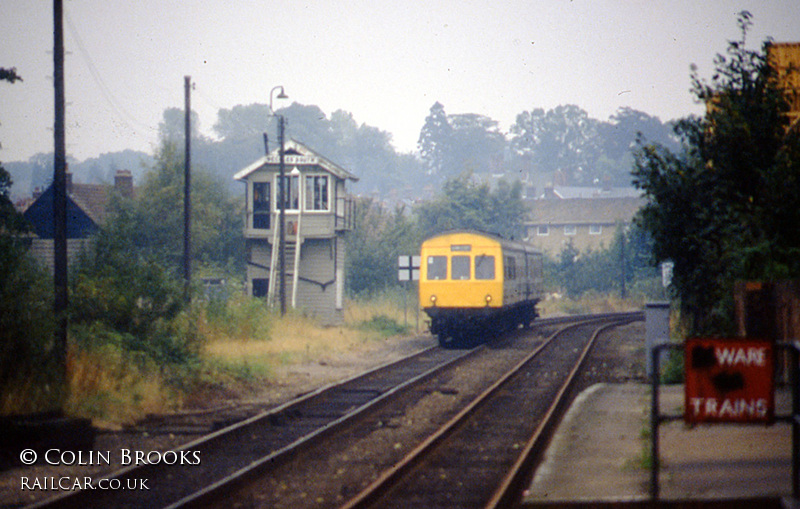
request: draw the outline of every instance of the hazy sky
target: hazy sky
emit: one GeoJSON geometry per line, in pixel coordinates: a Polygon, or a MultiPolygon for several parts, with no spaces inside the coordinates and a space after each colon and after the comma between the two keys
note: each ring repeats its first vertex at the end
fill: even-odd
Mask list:
{"type": "MultiPolygon", "coordinates": [[[[202,132],[210,135],[218,110],[239,104],[268,103],[271,87],[284,84],[289,101],[318,106],[327,114],[339,109],[353,113],[355,120],[390,132],[399,151],[413,151],[423,122],[435,100],[442,103],[448,113],[481,113],[498,121],[505,132],[521,111],[574,103],[604,121],[620,107],[629,106],[667,120],[702,111],[689,92],[689,65],[696,62],[703,76],[711,75],[714,55],[725,51],[728,41],[739,37],[735,14],[745,8],[755,16],[748,40],[755,50],[768,35],[780,42],[800,41],[800,6],[796,0],[520,0],[349,0],[345,1],[185,0],[65,0],[67,154],[80,159],[128,148],[152,152],[164,108],[183,108],[183,77],[190,74],[195,85],[191,106],[200,114],[202,132]]],[[[44,0],[0,0],[0,67],[16,67],[24,82],[0,83],[0,161],[25,160],[36,153],[53,151],[52,2],[44,0]]]]}

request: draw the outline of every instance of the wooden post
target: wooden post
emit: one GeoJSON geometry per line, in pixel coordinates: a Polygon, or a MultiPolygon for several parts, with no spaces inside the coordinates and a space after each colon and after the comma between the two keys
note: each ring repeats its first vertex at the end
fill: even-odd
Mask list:
{"type": "Polygon", "coordinates": [[[67,244],[66,148],[65,131],[65,95],[64,72],[63,15],[63,0],[54,0],[53,6],[54,20],[54,78],[55,100],[54,139],[53,219],[54,223],[54,312],[56,320],[55,345],[56,360],[62,371],[62,379],[66,381],[67,335],[68,322],[67,311],[68,301],[67,244]]]}
{"type": "Polygon", "coordinates": [[[185,298],[187,302],[191,302],[191,237],[190,233],[191,223],[191,195],[190,191],[191,185],[191,102],[190,95],[191,85],[191,76],[185,76],[185,149],[184,182],[184,246],[183,261],[185,298]]]}

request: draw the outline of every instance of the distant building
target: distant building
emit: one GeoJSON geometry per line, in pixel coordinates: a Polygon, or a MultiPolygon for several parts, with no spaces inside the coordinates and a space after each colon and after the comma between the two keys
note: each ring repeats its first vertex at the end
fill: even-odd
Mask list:
{"type": "MultiPolygon", "coordinates": [[[[284,147],[286,240],[285,251],[286,306],[308,310],[326,323],[334,324],[343,321],[344,296],[345,234],[353,228],[354,201],[345,189],[347,180],[357,181],[356,176],[296,141],[290,139],[284,147]]],[[[269,306],[277,303],[279,296],[279,248],[279,207],[278,194],[279,172],[279,151],[276,149],[237,173],[233,178],[246,183],[246,211],[244,231],[247,249],[247,288],[250,295],[266,298],[269,306]]]]}
{"type": "MultiPolygon", "coordinates": [[[[115,177],[115,186],[96,184],[78,184],[73,182],[71,173],[67,173],[67,246],[68,260],[72,261],[89,243],[91,238],[106,220],[108,201],[113,189],[125,196],[132,197],[134,192],[132,173],[126,170],[118,170],[115,177]]],[[[25,219],[32,225],[34,232],[29,253],[44,267],[52,273],[54,264],[53,186],[51,185],[43,192],[34,194],[33,198],[17,205],[25,219]]]]}
{"type": "Polygon", "coordinates": [[[554,258],[570,243],[579,251],[594,250],[611,246],[618,228],[629,226],[638,210],[645,204],[644,199],[639,196],[583,198],[559,198],[560,193],[554,188],[554,195],[548,198],[529,201],[531,220],[526,222],[527,241],[554,258]]]}
{"type": "Polygon", "coordinates": [[[800,120],[800,42],[793,42],[791,43],[770,43],[767,49],[767,57],[771,67],[776,71],[778,81],[778,85],[785,93],[790,105],[790,110],[788,114],[793,124],[800,120]]]}

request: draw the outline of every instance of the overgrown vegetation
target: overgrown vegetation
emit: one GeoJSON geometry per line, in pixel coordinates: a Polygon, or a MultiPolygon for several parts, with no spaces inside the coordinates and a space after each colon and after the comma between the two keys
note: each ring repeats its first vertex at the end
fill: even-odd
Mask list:
{"type": "Polygon", "coordinates": [[[731,334],[733,327],[733,286],[736,280],[774,280],[800,277],[800,237],[796,232],[800,219],[800,130],[797,123],[790,127],[788,95],[779,86],[778,76],[768,60],[769,40],[757,51],[746,49],[746,35],[752,19],[749,13],[743,11],[738,18],[742,36],[740,40],[730,42],[727,54],[715,58],[716,72],[710,83],[702,81],[695,73],[692,77],[694,95],[708,107],[703,118],[692,117],[679,122],[675,130],[683,143],[683,152],[676,153],[658,144],[644,144],[636,154],[635,182],[646,194],[648,201],[639,218],[640,224],[652,235],[655,260],[674,262],[673,284],[685,317],[691,321],[691,333],[731,334]]]}
{"type": "MultiPolygon", "coordinates": [[[[636,130],[643,133],[633,176],[650,201],[635,228],[619,234],[607,248],[581,253],[569,245],[544,267],[550,297],[540,305],[544,314],[585,313],[625,309],[664,295],[653,261],[675,262],[673,283],[686,315],[694,318],[693,331],[725,331],[732,283],[737,278],[797,277],[800,272],[800,237],[795,234],[800,218],[800,135],[797,128],[787,130],[785,97],[776,88],[765,54],[745,50],[744,38],[750,17],[740,17],[743,35],[717,63],[718,73],[710,85],[693,76],[696,97],[713,105],[706,117],[681,120],[674,131],[684,141],[681,154],[659,120],[631,110],[620,111],[609,123],[592,122],[580,108],[569,106],[521,113],[507,141],[493,120],[476,114],[448,115],[437,102],[420,134],[420,157],[395,155],[387,133],[356,122],[347,112],[335,112],[329,120],[319,109],[295,104],[283,111],[297,131],[292,134],[361,176],[382,194],[401,185],[436,194],[425,202],[388,209],[375,199],[360,198],[356,228],[348,238],[346,319],[342,327],[322,327],[299,311],[280,318],[260,300],[243,294],[240,281],[245,265],[241,195],[230,195],[230,183],[209,175],[231,176],[217,168],[207,173],[197,166],[193,174],[192,258],[196,274],[226,279],[226,292],[205,296],[199,286],[191,289],[190,305],[181,278],[182,155],[174,143],[178,134],[175,111],[165,112],[159,147],[136,198],[113,197],[111,215],[90,247],[70,269],[70,320],[66,409],[73,414],[116,423],[127,423],[146,413],[181,407],[211,391],[240,395],[270,379],[288,365],[322,360],[341,352],[364,351],[410,329],[403,302],[414,309],[417,296],[397,284],[397,256],[417,253],[422,239],[449,229],[475,229],[519,239],[524,236],[525,209],[519,181],[501,180],[490,187],[488,175],[498,168],[537,175],[534,182],[559,180],[569,184],[626,183],[632,157],[626,148],[636,130]]],[[[53,386],[51,282],[26,256],[25,226],[9,201],[10,177],[0,166],[0,409],[3,413],[36,411],[61,403],[62,388],[53,386]]],[[[243,167],[263,153],[262,135],[267,117],[260,105],[221,110],[216,130],[221,140],[196,143],[199,165],[226,150],[227,170],[243,167]]]]}

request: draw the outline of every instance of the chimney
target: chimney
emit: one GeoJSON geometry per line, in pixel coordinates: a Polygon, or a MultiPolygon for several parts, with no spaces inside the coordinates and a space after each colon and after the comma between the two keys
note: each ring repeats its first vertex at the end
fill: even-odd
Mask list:
{"type": "Polygon", "coordinates": [[[114,179],[114,189],[122,196],[129,198],[133,198],[133,180],[131,172],[128,170],[117,170],[114,179]]]}

